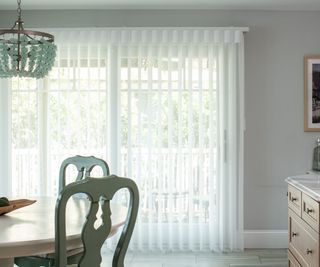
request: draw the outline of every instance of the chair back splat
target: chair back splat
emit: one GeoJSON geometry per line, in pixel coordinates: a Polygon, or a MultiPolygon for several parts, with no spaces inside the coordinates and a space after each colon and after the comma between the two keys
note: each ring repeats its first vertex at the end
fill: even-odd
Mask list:
{"type": "Polygon", "coordinates": [[[65,218],[66,216],[66,205],[69,198],[75,194],[80,193],[85,193],[88,197],[90,202],[90,208],[83,227],[81,237],[84,247],[84,252],[78,264],[79,267],[100,267],[101,261],[101,248],[104,242],[107,238],[111,230],[112,225],[111,218],[110,202],[117,191],[123,188],[128,189],[130,197],[128,212],[124,226],[113,257],[112,267],[123,267],[125,255],[129,244],[137,217],[139,202],[139,196],[138,189],[134,181],[128,178],[123,178],[112,175],[108,177],[96,178],[89,177],[85,179],[71,183],[64,187],[57,200],[56,207],[55,227],[56,249],[56,267],[67,267],[66,230],[65,218]],[[101,218],[102,224],[95,229],[96,215],[99,209],[100,203],[102,213],[101,218]]]}

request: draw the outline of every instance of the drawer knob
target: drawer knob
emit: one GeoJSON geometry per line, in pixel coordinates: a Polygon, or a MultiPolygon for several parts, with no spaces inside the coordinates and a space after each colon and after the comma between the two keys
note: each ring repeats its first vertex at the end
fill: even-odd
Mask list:
{"type": "Polygon", "coordinates": [[[298,235],[298,233],[292,232],[292,237],[294,237],[298,235]]]}
{"type": "Polygon", "coordinates": [[[306,252],[308,254],[312,254],[313,251],[311,249],[307,249],[306,252]]]}
{"type": "Polygon", "coordinates": [[[315,211],[312,209],[307,208],[306,212],[309,214],[309,213],[313,213],[315,211]]]}
{"type": "Polygon", "coordinates": [[[299,200],[297,198],[293,197],[291,199],[292,202],[299,200]]]}

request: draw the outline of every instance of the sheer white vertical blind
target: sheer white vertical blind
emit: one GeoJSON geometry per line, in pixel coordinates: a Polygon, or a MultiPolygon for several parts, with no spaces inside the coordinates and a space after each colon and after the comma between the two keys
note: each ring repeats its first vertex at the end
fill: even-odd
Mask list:
{"type": "Polygon", "coordinates": [[[19,195],[56,194],[58,167],[65,157],[77,154],[93,155],[107,159],[111,166],[112,173],[133,178],[138,184],[141,195],[140,211],[131,248],[143,250],[227,250],[242,249],[242,223],[243,107],[243,32],[247,29],[221,28],[189,29],[139,29],[67,30],[53,32],[58,43],[58,57],[54,68],[47,79],[42,81],[13,79],[10,98],[12,122],[12,193],[19,195]]]}
{"type": "Polygon", "coordinates": [[[143,193],[135,238],[132,245],[138,249],[187,250],[229,250],[242,248],[242,173],[243,91],[243,35],[241,31],[233,30],[204,30],[200,29],[188,30],[147,30],[124,30],[113,35],[112,42],[117,44],[120,63],[120,111],[119,115],[121,143],[121,168],[120,173],[136,179],[143,193]]]}
{"type": "Polygon", "coordinates": [[[11,145],[12,161],[12,194],[16,196],[41,195],[57,195],[59,167],[64,158],[76,155],[92,155],[106,159],[106,134],[108,125],[107,116],[107,48],[103,43],[71,42],[58,42],[58,50],[56,63],[48,77],[44,80],[28,79],[13,79],[11,83],[11,92],[12,141],[11,145]]]}

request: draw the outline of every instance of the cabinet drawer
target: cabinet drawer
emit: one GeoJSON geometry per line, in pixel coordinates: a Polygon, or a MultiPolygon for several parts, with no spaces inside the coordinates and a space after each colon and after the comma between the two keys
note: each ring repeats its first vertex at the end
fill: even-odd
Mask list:
{"type": "Polygon", "coordinates": [[[319,232],[319,203],[305,194],[303,192],[302,197],[302,217],[312,228],[318,232],[319,232]]]}
{"type": "Polygon", "coordinates": [[[301,267],[301,266],[295,258],[291,253],[292,252],[288,251],[288,267],[301,267]]]}
{"type": "Polygon", "coordinates": [[[289,248],[294,257],[300,262],[302,266],[307,267],[319,267],[319,234],[315,231],[305,222],[300,218],[293,212],[289,209],[289,248]]]}
{"type": "Polygon", "coordinates": [[[302,195],[301,191],[290,185],[288,185],[288,206],[300,216],[301,216],[301,199],[302,195]]]}

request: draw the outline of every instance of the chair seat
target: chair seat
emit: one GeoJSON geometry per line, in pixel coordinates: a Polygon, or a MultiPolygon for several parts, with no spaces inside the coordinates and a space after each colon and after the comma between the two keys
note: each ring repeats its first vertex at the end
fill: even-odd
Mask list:
{"type": "MultiPolygon", "coordinates": [[[[79,254],[83,253],[83,247],[79,248],[77,248],[72,250],[68,250],[67,252],[67,256],[72,262],[72,256],[77,256],[78,259],[79,255],[79,254]]],[[[55,253],[48,253],[50,254],[37,255],[37,257],[50,260],[54,260],[55,258],[55,253]]],[[[108,238],[112,237],[113,236],[117,233],[117,229],[112,229],[114,230],[110,231],[108,238]]],[[[72,265],[68,265],[67,267],[78,266],[76,265],[70,264],[72,265]]]]}
{"type": "MultiPolygon", "coordinates": [[[[67,257],[70,257],[78,254],[83,252],[83,248],[76,248],[78,249],[68,250],[67,253],[67,257]]],[[[54,253],[50,253],[48,254],[38,255],[38,257],[50,259],[55,259],[55,255],[54,253]]]]}
{"type": "MultiPolygon", "coordinates": [[[[23,257],[19,257],[15,258],[15,262],[16,266],[25,267],[31,267],[48,266],[46,267],[54,266],[55,260],[55,255],[54,253],[50,253],[48,254],[44,254],[35,256],[23,257]]],[[[83,252],[83,248],[78,248],[71,250],[67,251],[68,263],[67,267],[72,266],[79,261],[82,256],[83,252]]]]}
{"type": "MultiPolygon", "coordinates": [[[[76,255],[77,255],[83,252],[83,247],[75,249],[71,250],[68,250],[67,252],[67,256],[68,258],[73,256],[76,255]]],[[[36,255],[39,257],[49,259],[55,259],[55,254],[53,253],[48,253],[50,254],[36,255]]],[[[111,230],[108,236],[108,238],[112,237],[113,236],[117,233],[117,229],[112,229],[114,230],[111,230]]]]}

